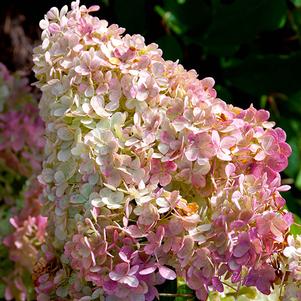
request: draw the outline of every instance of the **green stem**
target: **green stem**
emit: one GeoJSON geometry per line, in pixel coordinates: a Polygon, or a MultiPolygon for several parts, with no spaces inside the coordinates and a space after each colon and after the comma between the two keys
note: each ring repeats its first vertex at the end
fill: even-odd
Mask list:
{"type": "Polygon", "coordinates": [[[174,293],[159,293],[160,296],[165,297],[194,297],[192,294],[188,294],[174,293]]]}

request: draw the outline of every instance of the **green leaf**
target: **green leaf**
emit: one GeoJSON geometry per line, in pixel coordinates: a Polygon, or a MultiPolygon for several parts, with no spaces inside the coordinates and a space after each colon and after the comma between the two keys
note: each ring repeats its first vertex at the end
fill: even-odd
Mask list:
{"type": "Polygon", "coordinates": [[[183,279],[184,278],[177,278],[177,294],[180,295],[176,297],[175,300],[176,301],[192,301],[196,300],[194,291],[191,290],[187,285],[183,279]]]}
{"type": "Polygon", "coordinates": [[[271,31],[283,27],[286,20],[287,9],[285,0],[276,0],[272,1],[268,0],[236,0],[229,4],[215,3],[215,9],[212,23],[207,33],[204,37],[201,43],[204,44],[207,52],[218,54],[233,54],[239,47],[243,43],[250,43],[260,32],[271,31]]]}
{"type": "Polygon", "coordinates": [[[106,6],[110,5],[109,4],[109,1],[111,0],[100,0],[100,2],[104,4],[106,6]]]}
{"type": "MultiPolygon", "coordinates": [[[[177,281],[175,280],[171,280],[173,281],[167,281],[157,287],[159,294],[165,294],[163,293],[170,294],[176,294],[177,290],[177,281]]],[[[174,297],[167,296],[161,295],[160,297],[160,301],[174,301],[174,297]]]]}
{"type": "Polygon", "coordinates": [[[169,60],[178,60],[176,59],[182,60],[183,56],[182,49],[176,38],[172,35],[166,35],[157,40],[157,42],[162,49],[163,51],[163,55],[164,59],[169,60]]]}
{"type": "Polygon", "coordinates": [[[33,279],[32,281],[32,276],[31,272],[24,270],[22,273],[22,279],[24,284],[26,288],[28,299],[29,300],[34,300],[35,293],[34,288],[33,279]]]}
{"type": "Polygon", "coordinates": [[[4,275],[9,272],[13,270],[14,266],[14,261],[13,263],[10,259],[9,261],[9,256],[7,247],[6,247],[2,244],[0,244],[0,271],[1,271],[0,275],[4,275]]]}
{"type": "Polygon", "coordinates": [[[184,296],[179,296],[175,298],[175,301],[186,301],[191,300],[189,301],[197,300],[194,297],[194,292],[186,285],[180,285],[182,286],[178,286],[177,290],[177,294],[182,295],[184,296]],[[191,295],[192,297],[188,296],[191,295]]]}
{"type": "MultiPolygon", "coordinates": [[[[296,32],[300,42],[301,40],[301,10],[300,12],[301,5],[299,4],[300,8],[293,11],[291,13],[291,17],[290,19],[293,30],[296,32]]],[[[301,3],[301,2],[301,0],[300,1],[300,2],[301,3]]]]}
{"type": "Polygon", "coordinates": [[[291,0],[292,3],[297,7],[301,7],[301,0],[291,0]]]}
{"type": "Polygon", "coordinates": [[[293,190],[289,190],[291,191],[283,192],[282,195],[286,201],[286,208],[291,212],[301,217],[301,211],[300,213],[301,203],[301,199],[298,198],[298,196],[296,196],[293,194],[293,190]]]}
{"type": "Polygon", "coordinates": [[[83,195],[79,194],[74,194],[76,195],[72,195],[70,199],[70,203],[75,204],[82,204],[86,202],[87,202],[87,200],[83,195]]]}
{"type": "Polygon", "coordinates": [[[173,30],[176,34],[181,34],[186,31],[186,25],[182,24],[177,18],[177,17],[172,11],[166,10],[160,6],[155,6],[155,11],[162,17],[163,21],[169,29],[173,30]]]}
{"type": "Polygon", "coordinates": [[[287,108],[290,114],[290,118],[294,117],[293,116],[297,117],[299,123],[301,112],[301,108],[300,104],[301,100],[301,90],[300,90],[288,97],[288,103],[285,104],[285,108],[287,108]]]}
{"type": "Polygon", "coordinates": [[[215,86],[216,92],[217,90],[218,97],[225,101],[230,103],[232,99],[232,95],[229,89],[228,90],[225,86],[219,85],[218,84],[215,86]]]}
{"type": "Polygon", "coordinates": [[[114,0],[114,9],[117,19],[119,25],[126,28],[127,31],[132,34],[137,33],[141,34],[145,33],[146,25],[146,7],[145,9],[146,0],[133,0],[129,1],[121,0],[114,0]]]}
{"type": "Polygon", "coordinates": [[[0,298],[4,298],[5,290],[5,285],[2,283],[0,283],[0,298]]]}
{"type": "Polygon", "coordinates": [[[93,185],[89,184],[90,183],[86,183],[82,185],[80,189],[80,192],[83,197],[87,199],[89,198],[90,194],[91,194],[93,189],[93,185]]]}
{"type": "Polygon", "coordinates": [[[269,95],[273,93],[282,93],[290,96],[300,90],[300,82],[296,79],[300,77],[301,63],[301,52],[297,52],[289,55],[268,55],[264,56],[260,55],[253,55],[239,62],[235,61],[232,65],[228,63],[229,67],[225,69],[224,76],[227,80],[227,83],[235,87],[244,92],[257,96],[259,99],[261,95],[269,95]]]}
{"type": "Polygon", "coordinates": [[[295,185],[300,191],[301,189],[301,169],[300,169],[298,174],[296,178],[295,185]]]}
{"type": "Polygon", "coordinates": [[[296,135],[289,138],[288,142],[292,149],[292,153],[290,157],[289,158],[289,162],[288,166],[285,170],[285,175],[286,173],[289,177],[294,178],[298,173],[300,169],[300,163],[301,165],[300,156],[300,150],[298,146],[298,136],[296,135]]]}
{"type": "Polygon", "coordinates": [[[301,233],[301,226],[297,226],[300,225],[301,225],[301,219],[298,215],[294,214],[294,221],[296,224],[293,224],[290,228],[290,233],[294,235],[300,235],[301,233]],[[297,223],[298,225],[296,225],[297,223]]]}
{"type": "Polygon", "coordinates": [[[196,34],[199,35],[201,31],[208,28],[208,24],[210,24],[211,20],[211,14],[209,5],[205,1],[185,0],[187,1],[164,0],[164,9],[172,13],[177,21],[178,25],[181,26],[181,34],[186,33],[194,35],[196,34]]]}

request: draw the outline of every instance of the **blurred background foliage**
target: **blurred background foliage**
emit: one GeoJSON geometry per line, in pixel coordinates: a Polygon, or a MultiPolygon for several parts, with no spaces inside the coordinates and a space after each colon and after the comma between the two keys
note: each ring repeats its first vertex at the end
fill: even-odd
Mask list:
{"type": "MultiPolygon", "coordinates": [[[[195,68],[200,77],[214,76],[219,97],[229,103],[246,108],[252,103],[255,107],[269,110],[274,121],[287,132],[288,141],[293,150],[288,167],[283,175],[285,183],[292,185],[292,190],[286,193],[287,207],[296,214],[296,221],[301,223],[301,181],[301,0],[89,0],[80,2],[85,5],[96,4],[102,5],[98,16],[126,28],[129,34],[138,33],[145,36],[147,43],[156,42],[163,50],[165,59],[178,60],[188,69],[195,68]]],[[[31,65],[31,48],[39,39],[38,22],[50,7],[55,6],[61,7],[69,1],[49,0],[40,1],[34,0],[12,1],[2,1],[0,10],[1,60],[13,71],[19,69],[30,73],[31,65]]],[[[184,294],[186,289],[179,284],[173,283],[164,287],[165,292],[177,291],[184,294]]],[[[291,231],[300,233],[300,227],[294,226],[291,231]]],[[[189,297],[177,297],[176,301],[189,300],[189,297]]]]}

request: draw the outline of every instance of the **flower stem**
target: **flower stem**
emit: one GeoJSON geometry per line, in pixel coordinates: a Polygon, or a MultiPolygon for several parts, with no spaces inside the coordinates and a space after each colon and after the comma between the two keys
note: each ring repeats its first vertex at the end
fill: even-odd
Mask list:
{"type": "Polygon", "coordinates": [[[165,297],[193,297],[191,298],[195,297],[191,294],[188,294],[174,293],[159,293],[160,296],[165,297]]]}

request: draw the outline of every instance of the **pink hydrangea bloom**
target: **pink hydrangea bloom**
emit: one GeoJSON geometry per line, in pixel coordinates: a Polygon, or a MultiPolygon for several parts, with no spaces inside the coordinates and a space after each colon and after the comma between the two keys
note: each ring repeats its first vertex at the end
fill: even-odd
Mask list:
{"type": "Polygon", "coordinates": [[[279,193],[290,188],[281,184],[280,172],[286,167],[291,150],[285,139],[285,133],[268,120],[270,113],[251,107],[245,110],[227,104],[217,97],[212,77],[199,80],[195,71],[187,71],[177,62],[165,61],[157,44],[146,45],[143,36],[123,34],[125,30],[89,14],[97,7],[87,8],[73,1],[69,12],[66,6],[59,10],[53,7],[41,22],[43,43],[34,50],[34,71],[42,94],[40,112],[46,124],[46,156],[39,180],[45,185],[44,193],[47,198],[43,206],[49,220],[47,246],[54,251],[56,262],[69,270],[69,277],[60,270],[41,274],[36,289],[41,300],[45,299],[45,295],[82,301],[93,300],[96,295],[109,300],[153,300],[159,295],[156,286],[168,279],[183,278],[189,287],[194,290],[198,299],[206,300],[211,291],[224,292],[224,280],[237,285],[253,286],[265,294],[269,294],[273,285],[280,280],[273,258],[282,256],[292,218],[283,207],[285,202],[279,193]]]}
{"type": "Polygon", "coordinates": [[[151,178],[150,180],[152,184],[157,184],[159,183],[162,187],[166,186],[171,182],[172,178],[172,173],[176,171],[177,169],[177,165],[173,162],[172,161],[162,162],[158,159],[152,159],[151,166],[151,178]]]}
{"type": "Polygon", "coordinates": [[[1,277],[0,282],[5,284],[5,300],[32,300],[33,283],[31,277],[41,246],[45,241],[47,217],[41,216],[41,199],[42,187],[36,178],[41,171],[41,167],[45,142],[44,137],[44,125],[38,114],[38,105],[36,97],[29,85],[27,79],[20,73],[11,74],[4,65],[0,64],[0,151],[1,163],[0,170],[2,177],[0,184],[0,217],[4,219],[1,226],[6,223],[5,218],[7,219],[7,228],[0,227],[0,246],[7,249],[7,253],[1,254],[4,270],[0,270],[1,277]],[[5,266],[9,266],[9,271],[5,270],[5,266]]]}

